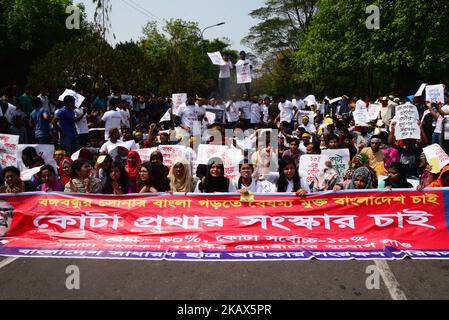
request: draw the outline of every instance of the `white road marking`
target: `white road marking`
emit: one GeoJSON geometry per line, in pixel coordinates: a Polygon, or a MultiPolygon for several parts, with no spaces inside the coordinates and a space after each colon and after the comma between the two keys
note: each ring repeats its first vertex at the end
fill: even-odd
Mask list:
{"type": "Polygon", "coordinates": [[[10,257],[5,259],[1,261],[0,262],[0,269],[8,265],[18,259],[20,258],[17,257],[10,257]]]}
{"type": "Polygon", "coordinates": [[[387,262],[388,261],[380,260],[374,260],[375,263],[384,282],[389,292],[392,299],[395,300],[407,300],[407,298],[404,292],[400,289],[400,285],[390,268],[387,262]]]}

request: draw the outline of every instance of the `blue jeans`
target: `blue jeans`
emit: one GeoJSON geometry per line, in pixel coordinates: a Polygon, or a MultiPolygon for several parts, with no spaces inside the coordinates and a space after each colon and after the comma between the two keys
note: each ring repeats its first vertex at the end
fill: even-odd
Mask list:
{"type": "Polygon", "coordinates": [[[66,152],[67,156],[71,156],[73,153],[77,151],[76,141],[76,137],[63,136],[61,139],[60,143],[66,152]]]}
{"type": "Polygon", "coordinates": [[[432,136],[432,144],[437,144],[441,145],[441,133],[436,133],[434,132],[432,136]]]}

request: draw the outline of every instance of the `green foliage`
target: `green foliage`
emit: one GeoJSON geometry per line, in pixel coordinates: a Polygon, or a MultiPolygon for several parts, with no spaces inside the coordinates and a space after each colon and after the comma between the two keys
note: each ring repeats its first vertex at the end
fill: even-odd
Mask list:
{"type": "MultiPolygon", "coordinates": [[[[206,53],[214,51],[226,51],[228,42],[217,39],[210,41],[202,41],[199,30],[196,23],[179,20],[168,21],[164,28],[165,34],[159,31],[155,23],[150,21],[143,29],[143,37],[137,42],[120,43],[113,48],[97,33],[91,30],[81,37],[74,38],[67,43],[57,45],[45,56],[34,63],[29,78],[30,84],[37,87],[45,86],[51,89],[62,86],[69,87],[76,83],[76,88],[85,90],[104,89],[118,86],[128,91],[151,91],[166,94],[192,91],[202,95],[208,96],[216,87],[215,81],[218,76],[218,68],[212,65],[206,53]]],[[[238,52],[232,51],[231,55],[236,58],[238,52]]]]}
{"type": "Polygon", "coordinates": [[[0,0],[0,62],[2,66],[2,76],[0,82],[0,86],[10,84],[13,82],[23,83],[28,70],[29,66],[34,59],[47,53],[55,44],[69,40],[73,36],[78,36],[83,30],[68,30],[66,27],[66,19],[70,15],[66,13],[66,7],[72,4],[72,0],[0,0]]]}
{"type": "Polygon", "coordinates": [[[296,79],[310,83],[317,92],[332,94],[347,92],[376,95],[388,93],[409,94],[422,82],[435,83],[447,82],[448,77],[449,50],[446,43],[449,38],[449,31],[446,27],[449,23],[449,1],[434,2],[417,0],[381,0],[374,3],[380,7],[380,30],[368,30],[365,23],[368,16],[365,11],[367,6],[373,4],[372,1],[355,0],[321,0],[319,4],[320,10],[315,16],[307,33],[301,38],[300,47],[295,56],[299,72],[296,79]]]}

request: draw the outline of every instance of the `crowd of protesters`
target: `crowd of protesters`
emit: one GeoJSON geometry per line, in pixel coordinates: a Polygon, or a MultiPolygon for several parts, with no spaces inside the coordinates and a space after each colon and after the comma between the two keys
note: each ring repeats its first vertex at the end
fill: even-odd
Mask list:
{"type": "Polygon", "coordinates": [[[349,189],[384,189],[449,187],[449,166],[435,174],[422,151],[424,147],[437,143],[447,152],[446,118],[449,114],[449,94],[445,92],[445,103],[433,104],[420,97],[349,97],[345,95],[333,100],[327,98],[317,101],[314,96],[300,97],[250,97],[244,94],[223,99],[219,96],[209,99],[199,97],[194,93],[188,93],[186,102],[175,107],[170,98],[123,91],[116,87],[107,93],[78,91],[86,99],[77,107],[75,97],[68,95],[59,101],[63,89],[50,93],[45,90],[36,91],[32,88],[19,89],[13,86],[0,93],[0,134],[18,135],[20,144],[50,144],[55,146],[54,165],[39,156],[34,147],[27,147],[20,155],[24,167],[1,167],[0,193],[49,192],[112,194],[179,192],[213,193],[217,192],[264,193],[285,192],[304,196],[311,193],[349,189]],[[300,160],[303,155],[320,154],[323,149],[348,149],[350,154],[350,168],[341,176],[328,160],[310,185],[300,173],[300,160]],[[221,145],[241,152],[243,160],[239,166],[240,176],[231,180],[227,178],[222,158],[211,158],[206,165],[196,165],[193,161],[196,157],[195,143],[221,145]],[[395,140],[396,107],[403,104],[414,104],[419,112],[421,139],[395,140]],[[166,166],[159,150],[152,153],[149,161],[143,162],[137,150],[172,144],[185,144],[192,156],[177,158],[170,169],[166,166]],[[355,125],[353,113],[357,105],[368,108],[371,102],[383,105],[376,120],[355,125]],[[24,181],[21,177],[22,170],[41,168],[30,180],[24,181]],[[300,111],[311,111],[307,117],[300,111]],[[221,134],[219,139],[210,130],[221,134]],[[271,137],[275,132],[275,144],[271,137]],[[416,181],[415,187],[409,181],[416,181]]]}

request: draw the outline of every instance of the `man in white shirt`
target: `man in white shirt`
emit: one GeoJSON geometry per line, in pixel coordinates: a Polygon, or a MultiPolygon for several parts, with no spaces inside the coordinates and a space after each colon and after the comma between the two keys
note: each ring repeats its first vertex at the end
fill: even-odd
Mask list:
{"type": "Polygon", "coordinates": [[[441,145],[443,141],[442,142],[443,123],[445,118],[449,118],[449,94],[445,92],[445,105],[438,104],[437,109],[437,113],[433,108],[432,103],[428,101],[426,103],[427,106],[429,111],[434,119],[436,119],[436,126],[432,136],[432,144],[439,144],[441,145]]]}
{"type": "Polygon", "coordinates": [[[178,110],[174,114],[180,124],[178,127],[178,133],[182,135],[188,139],[191,136],[200,134],[201,128],[201,121],[204,116],[205,112],[205,108],[201,108],[195,104],[195,94],[187,94],[187,101],[179,106],[178,110]]]}
{"type": "Polygon", "coordinates": [[[292,104],[293,103],[288,100],[286,100],[285,96],[282,96],[278,105],[278,110],[279,108],[280,113],[277,120],[281,120],[280,121],[282,124],[283,122],[285,127],[286,125],[290,132],[293,128],[293,119],[295,114],[295,110],[297,110],[296,106],[292,104]]]}
{"type": "Polygon", "coordinates": [[[236,96],[232,94],[231,100],[227,101],[225,106],[226,108],[226,113],[228,126],[228,129],[233,129],[235,125],[239,122],[240,118],[240,103],[237,103],[236,96]]]}
{"type": "Polygon", "coordinates": [[[131,119],[129,108],[130,110],[130,105],[129,101],[125,100],[122,100],[119,105],[119,108],[117,109],[120,113],[122,121],[121,119],[121,122],[123,127],[126,128],[131,128],[130,121],[130,117],[131,119]]]}
{"type": "MultiPolygon", "coordinates": [[[[240,59],[236,64],[236,66],[242,65],[247,66],[249,66],[249,72],[251,72],[253,67],[250,60],[246,58],[246,53],[245,51],[241,51],[240,54],[240,59]]],[[[247,82],[246,84],[245,82],[246,95],[250,97],[251,95],[251,82],[247,82]]],[[[237,95],[240,96],[241,96],[242,92],[242,83],[238,83],[237,86],[237,95]]]]}
{"type": "Polygon", "coordinates": [[[255,97],[252,99],[252,103],[250,109],[250,123],[252,128],[254,128],[260,126],[262,117],[262,106],[260,105],[257,97],[255,97]]]}
{"type": "Polygon", "coordinates": [[[229,100],[230,96],[231,88],[231,71],[234,67],[232,62],[230,61],[230,57],[228,53],[224,53],[226,54],[223,54],[223,60],[224,60],[226,64],[222,66],[220,66],[219,81],[219,90],[221,98],[225,101],[229,100]]]}
{"type": "Polygon", "coordinates": [[[122,117],[121,116],[120,111],[117,111],[117,100],[111,100],[110,103],[110,110],[104,113],[103,117],[100,119],[104,122],[105,126],[105,140],[106,142],[109,138],[109,130],[112,129],[116,128],[120,130],[122,121],[122,117]]]}
{"type": "Polygon", "coordinates": [[[317,130],[314,124],[310,123],[310,119],[308,116],[304,116],[302,119],[302,124],[299,126],[305,129],[305,131],[312,135],[315,135],[317,130]]]}

